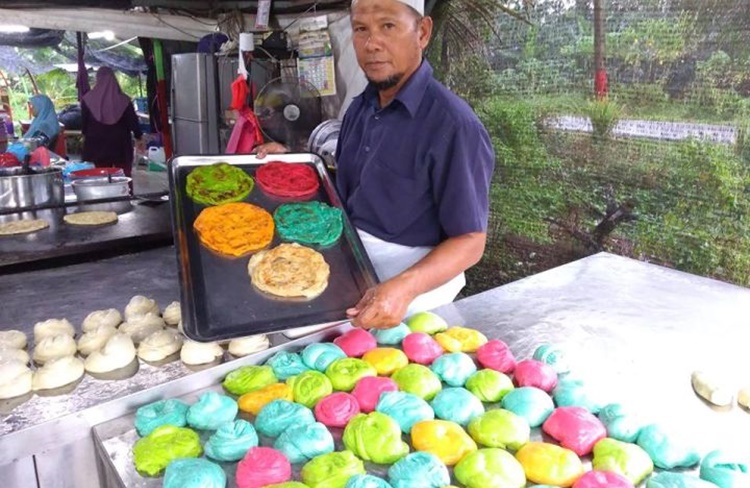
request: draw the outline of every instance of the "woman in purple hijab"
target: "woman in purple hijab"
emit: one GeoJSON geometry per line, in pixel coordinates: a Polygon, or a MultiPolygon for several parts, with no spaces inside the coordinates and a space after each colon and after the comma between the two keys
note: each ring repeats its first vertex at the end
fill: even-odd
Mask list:
{"type": "Polygon", "coordinates": [[[133,160],[133,137],[141,143],[142,135],[134,107],[129,97],[123,94],[112,70],[107,67],[99,67],[96,76],[96,86],[81,99],[82,125],[82,132],[84,136],[83,157],[85,161],[92,162],[98,167],[121,167],[126,175],[130,177],[133,160]]]}

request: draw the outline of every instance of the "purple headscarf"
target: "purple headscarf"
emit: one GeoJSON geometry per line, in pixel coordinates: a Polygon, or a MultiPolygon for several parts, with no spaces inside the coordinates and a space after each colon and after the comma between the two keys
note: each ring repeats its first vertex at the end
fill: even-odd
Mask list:
{"type": "Polygon", "coordinates": [[[107,67],[100,67],[96,74],[96,86],[84,96],[82,100],[97,121],[106,125],[112,125],[118,122],[131,102],[129,97],[123,94],[112,70],[107,67]]]}

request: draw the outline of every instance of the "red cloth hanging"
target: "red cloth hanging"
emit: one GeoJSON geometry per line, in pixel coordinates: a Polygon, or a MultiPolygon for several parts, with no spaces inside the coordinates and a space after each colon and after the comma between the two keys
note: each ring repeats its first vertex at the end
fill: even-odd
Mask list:
{"type": "Polygon", "coordinates": [[[263,143],[263,136],[257,119],[254,113],[248,107],[242,107],[238,112],[238,117],[227,145],[226,154],[247,154],[251,153],[255,146],[263,143]]]}

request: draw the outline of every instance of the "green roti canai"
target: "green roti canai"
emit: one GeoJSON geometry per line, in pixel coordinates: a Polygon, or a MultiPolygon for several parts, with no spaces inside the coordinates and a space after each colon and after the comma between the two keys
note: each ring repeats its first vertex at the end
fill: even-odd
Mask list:
{"type": "Polygon", "coordinates": [[[328,246],[334,244],[340,237],[343,227],[341,210],[318,201],[308,202],[283,204],[276,209],[273,216],[277,231],[282,239],[308,245],[328,246]]]}
{"type": "Polygon", "coordinates": [[[241,201],[251,192],[254,186],[254,180],[242,169],[223,162],[197,167],[188,174],[186,189],[188,196],[198,203],[209,205],[218,205],[226,203],[241,201]]]}

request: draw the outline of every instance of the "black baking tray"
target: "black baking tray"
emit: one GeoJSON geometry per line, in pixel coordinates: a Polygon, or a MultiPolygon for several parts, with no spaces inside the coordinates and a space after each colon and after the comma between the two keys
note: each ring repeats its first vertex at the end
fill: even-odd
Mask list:
{"type": "MultiPolygon", "coordinates": [[[[275,298],[262,293],[252,286],[247,267],[251,254],[236,258],[222,257],[201,245],[193,228],[194,219],[206,206],[195,202],[186,195],[187,175],[197,166],[225,162],[241,168],[254,177],[258,167],[269,161],[280,161],[290,164],[304,164],[313,167],[320,180],[320,188],[317,194],[302,201],[320,201],[343,210],[340,198],[321,158],[312,152],[269,156],[261,160],[252,155],[179,156],[169,161],[169,180],[171,195],[173,233],[179,265],[180,288],[183,328],[189,338],[199,341],[213,341],[346,320],[346,309],[356,304],[367,289],[377,284],[377,276],[355,229],[344,211],[342,236],[337,243],[324,249],[312,247],[322,253],[330,268],[328,287],[320,296],[310,300],[275,298]]],[[[256,184],[250,194],[244,201],[261,207],[272,213],[279,205],[291,201],[266,195],[256,184]]],[[[274,247],[283,242],[276,234],[269,247],[274,247]]]]}

